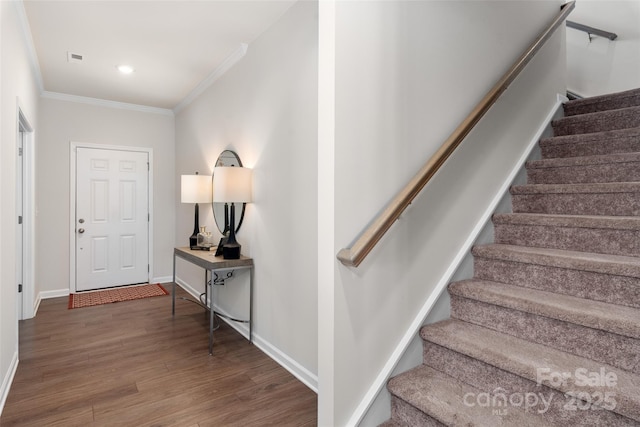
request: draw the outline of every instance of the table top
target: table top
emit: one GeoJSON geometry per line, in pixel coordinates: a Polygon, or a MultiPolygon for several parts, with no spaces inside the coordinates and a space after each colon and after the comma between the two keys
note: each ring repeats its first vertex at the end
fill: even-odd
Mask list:
{"type": "Polygon", "coordinates": [[[176,247],[174,250],[174,255],[189,261],[208,270],[230,268],[249,267],[253,266],[253,259],[242,255],[241,254],[240,259],[225,259],[221,256],[215,257],[215,247],[211,251],[197,250],[192,250],[188,247],[176,247]]]}

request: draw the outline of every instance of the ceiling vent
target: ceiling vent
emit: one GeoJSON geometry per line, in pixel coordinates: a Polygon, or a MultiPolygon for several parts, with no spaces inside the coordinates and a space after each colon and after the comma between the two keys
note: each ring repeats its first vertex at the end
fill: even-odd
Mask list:
{"type": "Polygon", "coordinates": [[[77,53],[69,52],[71,51],[67,52],[67,58],[69,63],[81,63],[83,60],[83,55],[77,53]]]}

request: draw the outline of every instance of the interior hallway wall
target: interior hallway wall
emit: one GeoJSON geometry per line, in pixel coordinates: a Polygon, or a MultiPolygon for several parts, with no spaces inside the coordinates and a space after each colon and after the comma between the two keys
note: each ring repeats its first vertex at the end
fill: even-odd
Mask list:
{"type": "Polygon", "coordinates": [[[173,115],[108,107],[43,97],[40,102],[40,125],[38,141],[36,200],[38,236],[36,274],[36,280],[43,297],[59,296],[69,292],[70,275],[69,268],[70,228],[70,142],[142,147],[153,149],[153,241],[153,265],[152,278],[170,280],[172,269],[172,256],[174,243],[172,230],[175,224],[174,203],[174,142],[175,132],[173,115]]]}
{"type": "MultiPolygon", "coordinates": [[[[243,252],[255,260],[254,312],[254,338],[258,345],[295,373],[313,389],[316,385],[317,363],[317,164],[316,160],[317,122],[317,1],[301,1],[292,6],[274,25],[249,45],[246,55],[192,103],[176,116],[176,173],[175,180],[177,221],[175,239],[178,245],[186,246],[193,227],[193,204],[180,204],[179,185],[181,175],[196,172],[210,174],[218,156],[226,148],[237,152],[245,166],[253,169],[253,203],[248,205],[243,225],[237,236],[243,252]]],[[[225,310],[235,312],[247,301],[246,286],[231,282],[222,291],[226,295],[219,299],[225,310]]],[[[198,292],[203,292],[203,271],[179,261],[179,279],[198,292]]],[[[221,237],[214,225],[210,206],[200,205],[200,222],[221,237]]]]}
{"type": "Polygon", "coordinates": [[[560,29],[497,104],[357,269],[343,266],[334,258],[341,248],[349,246],[371,220],[414,175],[559,11],[562,1],[336,1],[335,6],[335,87],[320,87],[320,93],[335,89],[335,136],[334,210],[332,218],[319,218],[319,224],[334,224],[334,228],[321,229],[319,233],[335,235],[335,248],[319,255],[334,267],[333,280],[317,284],[330,302],[320,307],[319,318],[332,323],[333,333],[321,335],[320,356],[331,361],[319,371],[320,395],[319,421],[321,425],[355,425],[377,391],[376,379],[389,362],[401,339],[416,319],[427,300],[556,101],[556,94],[565,91],[565,33],[560,29]]]}
{"type": "Polygon", "coordinates": [[[0,411],[3,406],[11,377],[17,365],[18,347],[17,279],[16,275],[17,245],[16,169],[18,160],[17,139],[18,107],[20,107],[34,129],[38,131],[38,87],[37,76],[31,67],[28,48],[22,26],[17,2],[0,1],[0,124],[0,198],[1,202],[0,207],[0,411]]]}
{"type": "Polygon", "coordinates": [[[590,39],[586,32],[567,28],[567,89],[585,97],[594,96],[632,89],[640,88],[640,1],[618,0],[581,0],[576,3],[576,7],[569,20],[618,34],[618,38],[612,41],[604,37],[594,36],[590,39]]]}

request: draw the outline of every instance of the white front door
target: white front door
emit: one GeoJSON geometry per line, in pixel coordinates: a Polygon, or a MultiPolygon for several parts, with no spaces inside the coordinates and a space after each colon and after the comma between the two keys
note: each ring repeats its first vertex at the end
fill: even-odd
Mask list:
{"type": "Polygon", "coordinates": [[[149,266],[148,244],[149,238],[149,157],[147,152],[127,151],[112,149],[77,147],[76,158],[75,228],[76,244],[76,291],[90,290],[122,285],[148,282],[149,266]]]}

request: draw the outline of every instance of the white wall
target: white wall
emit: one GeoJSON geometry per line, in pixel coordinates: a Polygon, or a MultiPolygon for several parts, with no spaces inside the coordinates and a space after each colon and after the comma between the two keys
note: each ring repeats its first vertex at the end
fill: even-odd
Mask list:
{"type": "MultiPolygon", "coordinates": [[[[244,166],[254,169],[253,203],[248,205],[244,223],[237,237],[244,253],[255,259],[254,311],[254,338],[259,345],[295,373],[312,388],[316,386],[317,360],[317,170],[316,158],[317,118],[317,2],[305,1],[296,4],[272,27],[250,44],[246,56],[186,108],[176,116],[176,201],[179,201],[179,182],[181,174],[205,173],[210,174],[218,156],[225,148],[238,152],[244,166]]],[[[178,245],[186,246],[193,227],[193,205],[176,203],[177,215],[175,238],[178,245]]],[[[178,262],[178,278],[198,292],[203,291],[203,272],[183,262],[178,262]]],[[[219,300],[224,309],[235,310],[237,303],[246,297],[239,282],[230,282],[227,295],[219,300]]],[[[210,207],[200,205],[200,224],[215,230],[210,207]]]]}
{"type": "Polygon", "coordinates": [[[330,257],[335,268],[333,282],[319,283],[319,292],[332,300],[320,307],[319,319],[331,316],[333,334],[321,334],[320,358],[332,358],[334,363],[321,364],[319,421],[321,425],[344,425],[357,423],[367,406],[365,395],[376,391],[373,383],[449,264],[555,102],[556,94],[565,91],[564,31],[559,31],[445,166],[358,269],[341,266],[334,255],[350,243],[391,198],[407,182],[559,10],[560,1],[461,2],[457,1],[358,2],[338,1],[335,14],[335,88],[319,87],[320,94],[335,89],[335,166],[333,190],[335,211],[319,218],[320,225],[336,227],[318,230],[320,235],[331,234],[336,238],[333,252],[319,254],[320,266],[330,257]]]}
{"type": "Polygon", "coordinates": [[[578,0],[574,11],[569,18],[572,21],[618,34],[618,39],[611,41],[605,37],[593,36],[590,42],[587,33],[567,27],[567,86],[569,90],[586,97],[640,88],[640,0],[578,0]]]}
{"type": "Polygon", "coordinates": [[[36,166],[37,172],[36,194],[37,230],[36,293],[46,297],[60,295],[69,292],[70,198],[70,141],[85,143],[153,148],[153,209],[154,215],[153,228],[153,265],[152,278],[170,279],[171,274],[175,217],[174,208],[174,117],[169,113],[164,114],[101,106],[44,97],[40,101],[40,124],[38,133],[36,166]]]}
{"type": "Polygon", "coordinates": [[[30,65],[28,52],[16,3],[3,1],[0,4],[0,38],[1,42],[0,57],[1,102],[0,133],[0,210],[0,412],[3,406],[11,377],[16,367],[18,351],[16,256],[16,211],[17,118],[18,104],[34,129],[38,130],[38,93],[36,77],[30,65]]]}

